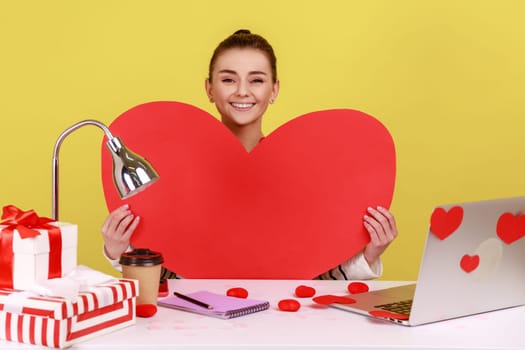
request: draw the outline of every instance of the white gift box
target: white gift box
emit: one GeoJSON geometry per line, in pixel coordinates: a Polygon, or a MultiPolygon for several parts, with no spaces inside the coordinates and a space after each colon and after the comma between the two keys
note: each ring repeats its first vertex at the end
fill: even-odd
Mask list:
{"type": "MultiPolygon", "coordinates": [[[[13,274],[13,282],[12,287],[16,289],[30,289],[33,285],[43,282],[49,278],[51,244],[50,242],[48,230],[44,229],[37,229],[41,234],[35,237],[22,239],[16,228],[13,233],[13,240],[12,244],[13,260],[12,264],[13,274]]],[[[77,225],[61,222],[52,222],[48,224],[59,227],[61,231],[61,247],[59,247],[61,256],[61,262],[60,273],[58,277],[63,277],[73,270],[77,265],[77,252],[78,230],[77,225]]],[[[0,225],[0,230],[7,226],[0,225]]]]}
{"type": "Polygon", "coordinates": [[[136,320],[135,309],[138,284],[137,280],[121,279],[120,280],[91,288],[89,292],[81,292],[75,300],[56,297],[44,297],[25,291],[0,289],[0,339],[16,342],[45,346],[55,348],[64,348],[76,343],[132,325],[136,320]]]}

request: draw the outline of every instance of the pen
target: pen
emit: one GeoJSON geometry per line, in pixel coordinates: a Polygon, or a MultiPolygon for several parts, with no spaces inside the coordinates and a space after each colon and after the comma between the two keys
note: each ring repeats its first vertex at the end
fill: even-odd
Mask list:
{"type": "Polygon", "coordinates": [[[213,306],[210,305],[203,302],[190,297],[180,293],[176,292],[173,293],[173,294],[178,297],[182,299],[192,303],[208,309],[213,309],[213,306]]]}

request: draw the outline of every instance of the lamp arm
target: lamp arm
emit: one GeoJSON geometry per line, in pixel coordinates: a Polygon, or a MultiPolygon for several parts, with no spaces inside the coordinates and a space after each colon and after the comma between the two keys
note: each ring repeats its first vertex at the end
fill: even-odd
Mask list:
{"type": "Polygon", "coordinates": [[[65,138],[74,131],[86,125],[93,125],[98,127],[103,130],[109,140],[113,140],[114,138],[109,129],[109,128],[99,121],[88,119],[79,122],[71,126],[61,133],[57,140],[56,140],[53,152],[52,165],[52,220],[58,220],[58,214],[59,210],[58,205],[58,195],[59,161],[59,151],[62,143],[65,138]]]}

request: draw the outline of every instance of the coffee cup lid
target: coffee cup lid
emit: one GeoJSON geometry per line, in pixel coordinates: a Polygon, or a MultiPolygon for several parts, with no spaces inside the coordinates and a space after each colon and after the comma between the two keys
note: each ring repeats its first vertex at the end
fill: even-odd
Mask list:
{"type": "Polygon", "coordinates": [[[119,262],[121,265],[134,266],[153,266],[161,264],[164,262],[162,255],[158,252],[152,251],[148,249],[144,248],[137,248],[132,251],[124,253],[120,256],[119,262]]]}

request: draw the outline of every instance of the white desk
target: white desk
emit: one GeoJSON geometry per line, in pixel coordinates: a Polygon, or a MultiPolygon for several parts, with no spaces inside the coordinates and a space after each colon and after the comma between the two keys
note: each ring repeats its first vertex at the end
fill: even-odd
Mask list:
{"type": "MultiPolygon", "coordinates": [[[[298,299],[303,306],[296,312],[284,312],[277,309],[278,300],[294,297],[295,287],[301,284],[313,286],[317,291],[317,295],[328,294],[344,294],[349,281],[344,281],[224,280],[170,280],[170,291],[190,292],[204,289],[221,293],[232,287],[245,287],[249,292],[251,298],[270,300],[270,310],[228,320],[217,319],[161,307],[153,318],[138,318],[136,325],[74,346],[72,349],[90,350],[181,349],[328,349],[486,349],[525,349],[525,307],[520,307],[414,327],[406,327],[376,320],[348,312],[316,305],[309,299],[298,299]]],[[[42,347],[0,341],[0,350],[38,349],[42,347]]],[[[402,284],[403,282],[368,281],[370,288],[381,288],[402,284]]]]}

